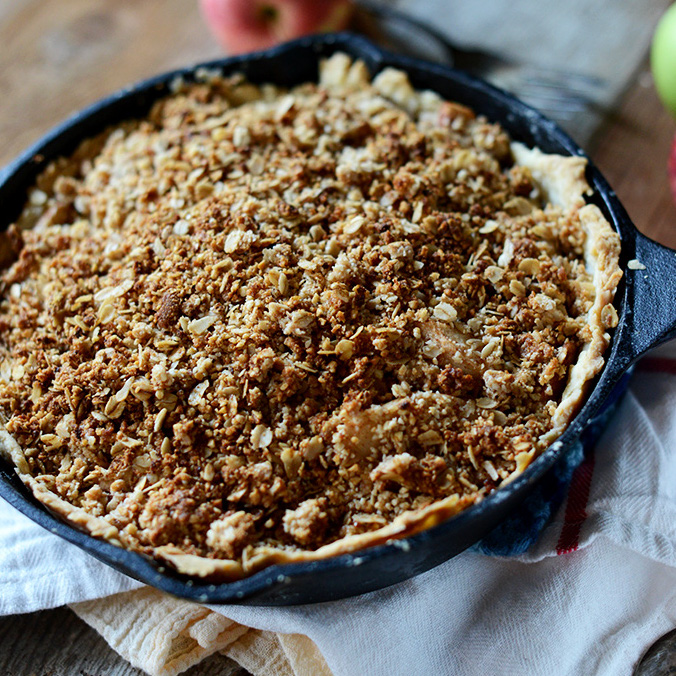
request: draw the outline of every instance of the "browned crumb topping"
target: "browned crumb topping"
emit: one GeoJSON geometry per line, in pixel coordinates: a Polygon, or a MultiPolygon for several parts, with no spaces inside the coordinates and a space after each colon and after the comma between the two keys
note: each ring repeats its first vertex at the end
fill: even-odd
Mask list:
{"type": "Polygon", "coordinates": [[[322,85],[307,84],[287,92],[233,78],[179,86],[177,93],[157,103],[146,120],[125,124],[84,145],[72,158],[54,163],[40,178],[21,219],[4,237],[14,261],[3,271],[0,313],[0,410],[8,429],[24,450],[33,476],[64,500],[114,524],[128,545],[147,553],[169,543],[192,555],[239,560],[262,548],[313,549],[347,536],[377,530],[399,515],[455,494],[477,500],[515,472],[518,454],[540,451],[572,364],[588,337],[584,319],[595,294],[583,261],[584,234],[576,211],[547,206],[528,169],[514,165],[504,130],[429,92],[415,93],[401,73],[387,71],[370,84],[363,66],[337,57],[326,65],[322,85]]]}

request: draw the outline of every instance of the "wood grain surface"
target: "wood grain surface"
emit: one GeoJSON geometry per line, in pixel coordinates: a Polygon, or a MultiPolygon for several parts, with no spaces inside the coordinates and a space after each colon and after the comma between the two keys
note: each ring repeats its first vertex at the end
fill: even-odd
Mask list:
{"type": "MultiPolygon", "coordinates": [[[[144,676],[145,672],[132,666],[116,654],[107,644],[105,640],[66,607],[17,616],[0,618],[0,675],[5,676],[144,676]]],[[[247,672],[226,657],[216,654],[206,659],[198,665],[184,672],[182,676],[247,676],[247,672]]]]}
{"type": "Polygon", "coordinates": [[[438,27],[456,43],[506,55],[525,68],[514,70],[509,68],[489,74],[488,79],[499,86],[509,89],[528,102],[540,108],[561,125],[579,143],[586,146],[593,131],[598,127],[605,111],[613,107],[643,58],[658,19],[669,4],[670,0],[544,0],[481,0],[481,11],[477,11],[477,3],[454,0],[375,0],[382,3],[395,2],[397,6],[427,23],[438,27]],[[563,72],[595,76],[598,86],[587,87],[578,82],[572,88],[589,96],[589,104],[569,115],[550,87],[545,91],[533,86],[533,79],[545,78],[550,82],[563,72]]]}
{"type": "Polygon", "coordinates": [[[659,102],[648,67],[646,62],[635,77],[622,102],[606,125],[599,130],[590,144],[590,155],[616,192],[636,226],[645,234],[666,245],[676,249],[676,208],[670,192],[667,171],[667,162],[672,141],[676,132],[676,124],[659,102]]]}
{"type": "MultiPolygon", "coordinates": [[[[197,3],[187,0],[0,0],[0,167],[70,113],[127,84],[163,70],[217,57],[221,51],[206,32],[197,11],[197,3]]],[[[676,124],[660,106],[645,62],[629,83],[626,94],[588,145],[589,152],[618,194],[638,228],[664,244],[676,247],[676,211],[667,185],[666,162],[676,124]]],[[[119,658],[94,631],[67,609],[58,609],[0,619],[0,676],[130,676],[142,673],[119,658]]],[[[185,673],[191,676],[211,676],[233,673],[233,663],[216,655],[185,673]]]]}

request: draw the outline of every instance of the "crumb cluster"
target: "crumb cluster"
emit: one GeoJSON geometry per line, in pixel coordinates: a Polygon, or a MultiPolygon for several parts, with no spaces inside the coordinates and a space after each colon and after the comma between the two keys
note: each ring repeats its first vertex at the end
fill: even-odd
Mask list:
{"type": "MultiPolygon", "coordinates": [[[[429,92],[415,92],[402,72],[387,70],[371,81],[363,65],[339,54],[324,65],[321,82],[286,90],[208,74],[197,84],[177,83],[175,93],[156,103],[145,120],[127,122],[84,144],[72,157],[55,162],[41,175],[20,220],[4,234],[0,314],[0,416],[22,450],[34,480],[62,500],[110,524],[124,546],[152,555],[164,545],[191,556],[237,561],[243,568],[271,551],[301,552],[381,529],[403,514],[416,513],[454,495],[463,507],[494,490],[543,448],[572,366],[590,337],[587,315],[597,292],[584,258],[585,236],[577,210],[551,205],[529,169],[514,163],[506,132],[465,108],[429,92]]],[[[607,326],[613,325],[613,306],[605,309],[607,326]]]]}

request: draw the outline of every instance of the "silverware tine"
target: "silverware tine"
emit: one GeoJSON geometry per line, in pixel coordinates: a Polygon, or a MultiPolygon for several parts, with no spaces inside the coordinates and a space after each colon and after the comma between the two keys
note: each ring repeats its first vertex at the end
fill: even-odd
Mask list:
{"type": "Polygon", "coordinates": [[[387,6],[367,0],[362,0],[358,5],[375,20],[379,36],[390,48],[413,52],[418,55],[432,49],[437,60],[443,61],[457,68],[493,82],[507,89],[526,102],[556,120],[564,123],[589,110],[597,110],[596,94],[607,85],[603,79],[594,75],[560,68],[532,65],[507,56],[476,48],[463,48],[454,43],[439,30],[416,18],[387,6]]]}

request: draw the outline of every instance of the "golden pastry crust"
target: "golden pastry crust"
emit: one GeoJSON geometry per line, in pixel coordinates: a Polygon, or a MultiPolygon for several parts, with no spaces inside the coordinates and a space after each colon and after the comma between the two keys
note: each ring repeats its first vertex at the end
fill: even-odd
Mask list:
{"type": "Polygon", "coordinates": [[[596,206],[585,205],[584,159],[552,156],[511,143],[503,129],[430,92],[415,92],[404,73],[388,69],[371,81],[363,64],[338,53],[322,65],[320,82],[287,91],[203,72],[202,84],[175,84],[175,93],[155,105],[146,120],[125,123],[86,143],[70,158],[56,161],[40,176],[20,220],[5,234],[0,312],[0,447],[39,500],[71,522],[98,537],[167,562],[183,573],[218,580],[236,579],[274,563],[319,559],[404,537],[447,519],[518,475],[562,431],[580,406],[585,386],[601,368],[609,330],[618,320],[611,301],[619,279],[619,239],[596,206]]]}

